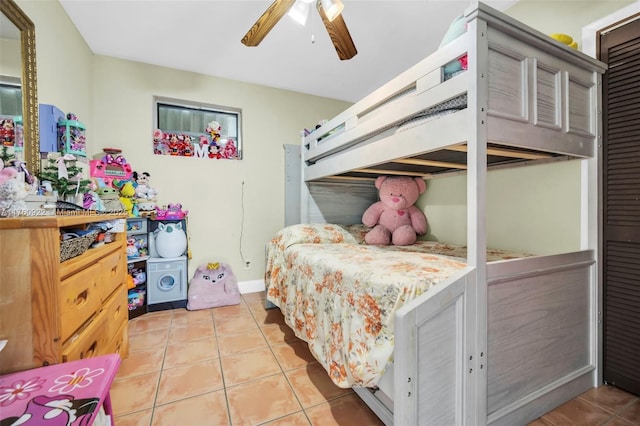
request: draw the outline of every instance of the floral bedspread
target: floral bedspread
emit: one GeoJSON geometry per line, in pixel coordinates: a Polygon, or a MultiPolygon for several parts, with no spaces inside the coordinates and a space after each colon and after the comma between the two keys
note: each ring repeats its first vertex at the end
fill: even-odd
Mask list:
{"type": "MultiPolygon", "coordinates": [[[[280,308],[286,322],[299,338],[307,342],[312,353],[327,371],[335,384],[345,388],[355,386],[373,387],[393,360],[394,328],[394,314],[397,309],[412,300],[465,266],[466,251],[464,247],[424,241],[406,247],[388,246],[373,246],[362,243],[367,228],[361,225],[346,227],[330,224],[310,224],[287,227],[277,233],[268,246],[266,275],[267,299],[280,308]]],[[[492,251],[489,255],[493,260],[512,257],[500,251],[492,251]]]]}

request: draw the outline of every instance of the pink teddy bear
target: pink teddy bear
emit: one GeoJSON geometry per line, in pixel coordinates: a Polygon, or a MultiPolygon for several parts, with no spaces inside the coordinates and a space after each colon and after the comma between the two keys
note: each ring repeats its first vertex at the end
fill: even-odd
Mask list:
{"type": "Polygon", "coordinates": [[[0,160],[0,184],[2,184],[8,181],[18,175],[18,170],[13,167],[7,167],[6,169],[0,160]]]}
{"type": "Polygon", "coordinates": [[[379,176],[374,183],[379,192],[380,200],[369,207],[364,213],[362,219],[363,224],[372,228],[365,236],[365,241],[372,245],[410,245],[416,242],[417,236],[425,234],[427,229],[427,219],[423,212],[414,205],[420,194],[425,193],[426,187],[424,179],[418,177],[398,176],[379,176]]]}

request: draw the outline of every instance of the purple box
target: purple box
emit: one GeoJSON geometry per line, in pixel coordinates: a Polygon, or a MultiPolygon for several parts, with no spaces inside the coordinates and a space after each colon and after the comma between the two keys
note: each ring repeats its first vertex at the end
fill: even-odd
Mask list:
{"type": "Polygon", "coordinates": [[[40,145],[40,152],[58,152],[58,122],[66,118],[65,114],[59,109],[53,105],[45,104],[39,104],[39,123],[40,145]]]}

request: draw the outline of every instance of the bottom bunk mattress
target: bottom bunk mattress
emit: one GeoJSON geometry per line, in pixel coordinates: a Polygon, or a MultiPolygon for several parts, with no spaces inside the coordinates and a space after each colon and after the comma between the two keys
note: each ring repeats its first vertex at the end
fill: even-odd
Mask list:
{"type": "MultiPolygon", "coordinates": [[[[462,246],[456,246],[429,241],[420,241],[410,246],[372,246],[364,243],[364,234],[369,230],[362,225],[344,226],[329,224],[292,225],[278,232],[268,245],[265,279],[268,300],[280,308],[286,322],[294,331],[297,337],[307,342],[314,357],[322,364],[335,384],[344,388],[353,386],[374,387],[393,360],[394,328],[394,313],[399,308],[465,267],[466,249],[462,246]]],[[[488,260],[501,260],[520,256],[498,250],[489,250],[488,260]]]]}

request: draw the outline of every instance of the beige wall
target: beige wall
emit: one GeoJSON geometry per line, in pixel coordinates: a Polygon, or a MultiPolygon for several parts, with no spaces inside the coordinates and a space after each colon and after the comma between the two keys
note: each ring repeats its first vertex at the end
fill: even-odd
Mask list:
{"type": "Polygon", "coordinates": [[[521,0],[516,4],[508,9],[506,13],[518,20],[546,34],[559,33],[567,34],[577,41],[580,50],[582,46],[582,27],[627,6],[638,0],[572,0],[568,1],[552,0],[521,0]]]}
{"type": "Polygon", "coordinates": [[[264,273],[264,245],[284,223],[284,158],[282,144],[298,143],[300,130],[344,110],[349,104],[338,101],[122,60],[92,54],[57,0],[16,0],[19,5],[33,21],[36,27],[36,40],[39,102],[54,104],[66,112],[74,112],[87,126],[87,140],[90,154],[100,153],[103,147],[119,147],[135,170],[149,172],[152,177],[152,185],[158,189],[160,203],[181,202],[189,212],[189,224],[192,258],[189,277],[199,264],[211,261],[229,262],[240,281],[261,280],[264,273]],[[242,161],[175,158],[153,155],[151,140],[152,129],[152,99],[154,95],[242,108],[244,156],[242,161]],[[244,259],[252,261],[252,270],[244,271],[240,252],[241,248],[244,259]]]}
{"type": "Polygon", "coordinates": [[[300,129],[316,122],[319,118],[330,117],[345,108],[345,103],[291,92],[106,57],[98,55],[95,59],[94,83],[95,147],[121,147],[134,170],[150,172],[152,186],[159,189],[161,203],[180,202],[188,209],[193,259],[191,266],[218,260],[230,263],[241,280],[261,279],[264,272],[264,248],[266,243],[284,223],[284,143],[298,143],[300,129]],[[234,107],[242,109],[243,161],[201,159],[152,155],[153,112],[152,101],[154,95],[234,107]],[[244,259],[252,262],[252,270],[244,272],[240,254],[241,244],[244,259]]]}
{"type": "MultiPolygon", "coordinates": [[[[487,246],[535,254],[551,254],[571,251],[579,249],[580,225],[580,161],[573,161],[490,171],[487,180],[487,246]]],[[[427,191],[420,201],[430,224],[428,239],[461,244],[466,244],[466,175],[427,180],[427,191]]]]}

